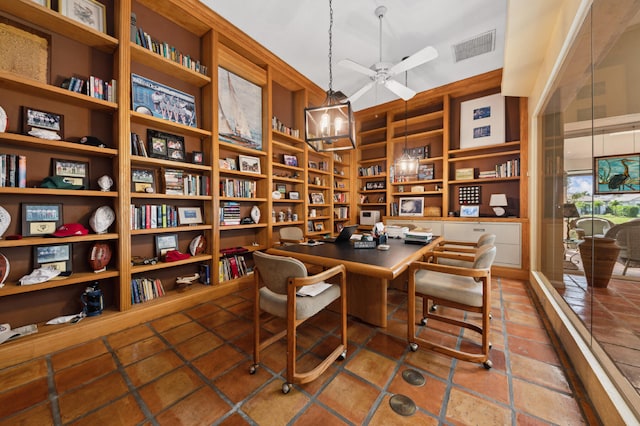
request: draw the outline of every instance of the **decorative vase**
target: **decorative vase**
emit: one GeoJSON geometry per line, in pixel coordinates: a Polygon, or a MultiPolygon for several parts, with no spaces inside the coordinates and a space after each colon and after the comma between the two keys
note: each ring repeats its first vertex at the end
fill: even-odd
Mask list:
{"type": "Polygon", "coordinates": [[[256,224],[259,223],[261,214],[260,209],[259,210],[258,206],[254,205],[251,210],[250,214],[251,218],[256,224]]]}
{"type": "Polygon", "coordinates": [[[585,236],[583,242],[579,244],[580,255],[584,269],[587,282],[590,286],[601,288],[606,288],[611,277],[620,249],[615,239],[611,238],[585,236]]]}

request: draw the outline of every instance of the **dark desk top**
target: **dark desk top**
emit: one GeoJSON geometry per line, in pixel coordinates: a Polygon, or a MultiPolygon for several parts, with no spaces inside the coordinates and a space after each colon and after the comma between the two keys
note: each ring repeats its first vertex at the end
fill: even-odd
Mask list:
{"type": "Polygon", "coordinates": [[[311,246],[299,244],[268,249],[268,253],[294,257],[305,262],[331,267],[338,264],[344,264],[348,271],[382,278],[393,279],[402,273],[412,261],[421,259],[424,254],[431,249],[442,237],[434,237],[428,245],[406,244],[400,239],[389,239],[387,243],[391,246],[389,250],[367,249],[355,249],[352,242],[346,243],[324,243],[320,245],[311,246]]]}

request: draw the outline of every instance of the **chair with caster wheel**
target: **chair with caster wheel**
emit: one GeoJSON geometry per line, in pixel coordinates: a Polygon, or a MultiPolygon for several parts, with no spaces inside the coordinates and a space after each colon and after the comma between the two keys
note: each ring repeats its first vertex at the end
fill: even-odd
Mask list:
{"type": "Polygon", "coordinates": [[[482,246],[489,245],[494,245],[497,235],[486,233],[479,236],[477,241],[473,242],[446,240],[440,242],[427,257],[432,256],[431,262],[456,266],[471,267],[473,261],[468,260],[469,255],[474,256],[482,246]]]}
{"type": "Polygon", "coordinates": [[[431,350],[466,361],[480,362],[488,369],[493,366],[489,357],[490,346],[491,266],[496,256],[496,248],[492,245],[485,245],[477,249],[470,267],[454,266],[423,262],[412,262],[409,268],[408,299],[408,341],[412,351],[416,351],[419,343],[431,350]],[[481,346],[480,353],[467,352],[416,337],[416,315],[415,310],[417,296],[422,298],[422,325],[426,325],[429,318],[478,332],[481,336],[481,346]],[[451,315],[450,309],[454,309],[481,314],[481,326],[451,315]],[[434,305],[438,305],[438,313],[431,312],[428,306],[430,300],[434,305]]]}
{"type": "Polygon", "coordinates": [[[272,255],[256,251],[253,255],[255,265],[254,272],[255,297],[254,310],[254,362],[249,373],[254,374],[260,362],[260,351],[286,336],[287,344],[287,354],[286,381],[281,389],[285,394],[290,391],[293,384],[301,384],[311,382],[317,378],[337,359],[345,359],[347,349],[346,268],[341,264],[309,277],[304,263],[289,257],[272,255]],[[340,310],[340,329],[341,341],[329,355],[312,369],[305,372],[298,372],[296,368],[297,356],[297,327],[324,309],[339,298],[340,310]],[[262,341],[260,337],[261,324],[260,319],[262,310],[274,316],[286,319],[286,329],[262,341]],[[313,284],[317,285],[323,291],[312,296],[300,296],[305,287],[313,284]]]}

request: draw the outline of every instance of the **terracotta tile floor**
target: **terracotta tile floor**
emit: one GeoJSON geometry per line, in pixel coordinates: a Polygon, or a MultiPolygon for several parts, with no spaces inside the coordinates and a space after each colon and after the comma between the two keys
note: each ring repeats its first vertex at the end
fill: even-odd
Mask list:
{"type": "MultiPolygon", "coordinates": [[[[285,345],[282,340],[263,352],[263,363],[255,375],[248,375],[252,350],[251,317],[251,291],[245,291],[162,318],[0,371],[0,425],[19,424],[163,425],[250,424],[260,425],[415,424],[497,425],[600,424],[562,351],[556,351],[554,338],[549,336],[522,282],[495,278],[493,283],[492,356],[494,369],[486,370],[480,365],[459,361],[421,349],[411,353],[405,340],[406,296],[397,290],[389,290],[389,328],[375,328],[354,320],[349,321],[349,346],[347,359],[336,363],[316,381],[293,389],[287,396],[281,393],[285,361],[285,345]],[[394,394],[403,394],[415,402],[418,410],[410,417],[400,416],[391,409],[389,401],[394,394]],[[419,371],[427,381],[420,387],[408,384],[401,373],[409,368],[419,371]]],[[[337,314],[325,311],[299,329],[300,345],[309,350],[301,353],[300,366],[311,365],[336,342],[337,314]]],[[[463,341],[466,346],[475,344],[478,338],[463,339],[460,332],[448,326],[421,333],[443,341],[463,341]]],[[[272,332],[282,325],[281,320],[271,319],[264,327],[272,332]]]]}

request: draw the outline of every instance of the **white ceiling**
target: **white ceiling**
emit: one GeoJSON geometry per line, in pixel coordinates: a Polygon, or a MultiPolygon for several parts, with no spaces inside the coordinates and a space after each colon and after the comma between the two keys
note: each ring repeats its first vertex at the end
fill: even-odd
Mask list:
{"type": "MultiPolygon", "coordinates": [[[[407,74],[408,87],[419,92],[503,67],[504,40],[508,0],[334,0],[333,5],[333,89],[350,96],[369,81],[367,76],[345,69],[337,64],[342,59],[347,58],[368,67],[379,61],[379,20],[373,11],[382,4],[389,9],[383,19],[382,34],[382,59],[386,62],[396,63],[429,45],[435,47],[439,54],[438,58],[411,70],[407,74]],[[451,46],[496,29],[496,51],[455,63],[451,46]]],[[[329,88],[329,4],[328,0],[199,0],[325,90],[329,88]]],[[[377,85],[352,104],[356,111],[399,98],[382,86],[377,85]]],[[[405,76],[403,72],[394,78],[404,84],[405,76]]]]}

